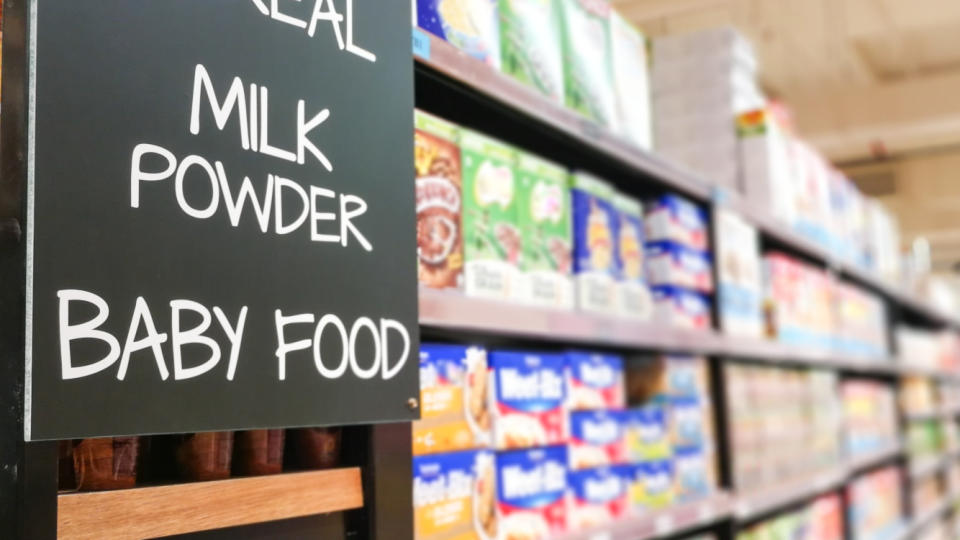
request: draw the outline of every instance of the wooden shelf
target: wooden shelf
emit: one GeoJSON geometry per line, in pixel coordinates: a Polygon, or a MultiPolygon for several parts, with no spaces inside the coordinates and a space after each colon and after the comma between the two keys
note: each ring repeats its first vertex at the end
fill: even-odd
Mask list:
{"type": "Polygon", "coordinates": [[[604,128],[536,92],[495,69],[473,58],[428,32],[414,28],[419,40],[429,43],[429,55],[414,55],[418,66],[467,88],[547,128],[572,138],[577,142],[647,177],[651,177],[668,189],[682,193],[705,204],[714,200],[738,213],[753,224],[764,236],[817,261],[843,276],[879,293],[890,301],[935,324],[960,328],[959,321],[914,298],[911,294],[848,262],[794,231],[789,225],[779,220],[766,209],[751,204],[735,194],[717,191],[708,179],[692,172],[681,164],[673,163],[651,152],[638,148],[604,128]]]}
{"type": "Polygon", "coordinates": [[[781,482],[771,487],[748,490],[737,495],[737,499],[734,507],[734,516],[737,520],[745,522],[758,518],[781,507],[797,502],[811,498],[822,493],[833,490],[845,484],[849,477],[850,471],[845,467],[839,467],[818,474],[808,475],[792,480],[781,482]]]}
{"type": "Polygon", "coordinates": [[[58,539],[136,539],[160,537],[320,514],[363,507],[360,468],[338,469],[175,485],[102,492],[61,494],[58,498],[58,539]]]}

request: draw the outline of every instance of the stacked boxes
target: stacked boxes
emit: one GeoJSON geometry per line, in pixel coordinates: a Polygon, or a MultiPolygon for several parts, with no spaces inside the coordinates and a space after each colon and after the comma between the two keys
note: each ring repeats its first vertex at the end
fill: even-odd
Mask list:
{"type": "Polygon", "coordinates": [[[757,230],[736,214],[724,209],[719,208],[714,211],[715,240],[715,255],[717,267],[717,297],[719,321],[720,327],[724,334],[758,338],[763,335],[764,327],[762,302],[763,298],[763,289],[759,241],[757,230]]]}
{"type": "Polygon", "coordinates": [[[613,204],[614,190],[609,184],[585,173],[575,173],[572,177],[572,191],[574,250],[574,273],[577,287],[578,307],[583,310],[610,314],[617,311],[617,279],[619,271],[619,259],[617,250],[620,224],[613,204]]]}
{"type": "Polygon", "coordinates": [[[610,22],[610,43],[613,66],[613,81],[616,92],[617,118],[617,131],[638,147],[649,150],[652,148],[652,130],[649,79],[647,75],[648,61],[646,39],[644,35],[615,11],[611,11],[610,22]]]}
{"type": "Polygon", "coordinates": [[[609,45],[611,9],[607,0],[554,0],[559,8],[563,32],[562,42],[564,73],[565,102],[566,106],[603,126],[616,127],[617,104],[613,86],[611,58],[609,45]]]}
{"type": "Polygon", "coordinates": [[[566,443],[569,431],[566,414],[565,360],[563,355],[509,351],[493,351],[490,356],[493,444],[497,450],[537,447],[566,443]]]}
{"type": "MultiPolygon", "coordinates": [[[[864,475],[851,482],[846,489],[848,503],[847,514],[851,535],[855,540],[881,538],[891,538],[903,532],[906,520],[903,514],[904,502],[901,495],[902,470],[898,467],[888,467],[864,475]]],[[[915,509],[919,515],[923,513],[919,509],[915,509]]]]}
{"type": "Polygon", "coordinates": [[[646,257],[644,250],[645,242],[645,235],[643,219],[643,209],[640,201],[619,193],[614,196],[614,206],[618,212],[619,220],[617,250],[620,270],[619,275],[619,311],[623,316],[644,320],[650,319],[652,315],[652,299],[648,285],[646,257]]]}
{"type": "Polygon", "coordinates": [[[554,101],[563,103],[565,95],[560,23],[557,3],[552,0],[499,0],[501,31],[502,71],[527,85],[554,101]]]}
{"type": "Polygon", "coordinates": [[[498,12],[498,0],[414,0],[414,12],[417,26],[443,39],[472,56],[492,66],[500,68],[500,32],[498,12]]]}
{"type": "Polygon", "coordinates": [[[848,456],[864,455],[890,448],[898,443],[897,411],[895,394],[891,385],[869,380],[847,380],[842,382],[840,390],[844,413],[844,427],[845,451],[848,456]]]}
{"type": "Polygon", "coordinates": [[[415,538],[422,540],[465,539],[491,539],[497,537],[495,474],[493,453],[485,450],[469,450],[444,454],[416,456],[413,461],[413,490],[415,538]]]}

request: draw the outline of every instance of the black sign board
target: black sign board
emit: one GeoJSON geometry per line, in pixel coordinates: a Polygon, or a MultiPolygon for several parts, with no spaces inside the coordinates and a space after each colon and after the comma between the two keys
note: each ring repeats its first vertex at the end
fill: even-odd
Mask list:
{"type": "Polygon", "coordinates": [[[411,184],[413,84],[409,1],[328,0],[32,0],[28,212],[26,436],[27,440],[410,420],[416,415],[407,402],[418,394],[417,359],[418,342],[414,195],[411,184]]]}

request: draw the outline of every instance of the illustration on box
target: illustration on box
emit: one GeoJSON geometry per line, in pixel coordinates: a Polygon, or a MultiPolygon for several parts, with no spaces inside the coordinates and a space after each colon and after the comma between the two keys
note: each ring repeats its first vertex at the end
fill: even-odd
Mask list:
{"type": "Polygon", "coordinates": [[[574,411],[570,413],[570,428],[569,457],[571,470],[579,470],[625,463],[627,459],[627,451],[625,439],[626,413],[622,411],[594,410],[596,411],[574,411]]]}
{"type": "Polygon", "coordinates": [[[568,472],[569,497],[568,514],[568,525],[571,532],[585,530],[607,524],[627,514],[630,508],[629,487],[632,480],[632,468],[629,464],[609,467],[600,467],[568,472]]]}
{"type": "Polygon", "coordinates": [[[618,312],[617,291],[617,278],[619,271],[618,253],[619,223],[613,203],[614,189],[607,183],[584,173],[575,173],[572,180],[573,186],[572,197],[574,232],[574,268],[577,285],[578,305],[582,310],[612,314],[618,312]]]}
{"type": "Polygon", "coordinates": [[[495,67],[500,67],[500,44],[498,10],[498,0],[414,0],[417,26],[445,40],[475,58],[495,67]]]}
{"type": "Polygon", "coordinates": [[[563,63],[562,61],[559,16],[555,0],[500,0],[502,71],[536,90],[553,101],[562,102],[564,97],[563,63]]]}
{"type": "Polygon", "coordinates": [[[552,446],[544,448],[498,452],[496,463],[497,475],[497,510],[500,538],[518,538],[545,539],[567,532],[566,494],[567,484],[567,454],[565,446],[552,446]]]}
{"type": "Polygon", "coordinates": [[[570,410],[613,409],[622,409],[625,404],[623,358],[619,356],[575,351],[567,352],[567,363],[566,372],[567,378],[568,406],[570,410]]]}
{"type": "Polygon", "coordinates": [[[497,532],[495,470],[495,460],[492,452],[471,450],[459,452],[413,457],[413,489],[415,538],[422,540],[428,540],[432,538],[476,538],[484,540],[497,540],[497,532]]]}
{"type": "Polygon", "coordinates": [[[492,380],[493,443],[498,450],[544,446],[565,443],[569,435],[565,402],[566,397],[564,372],[565,360],[563,355],[504,351],[495,351],[490,354],[490,365],[492,380]]]}

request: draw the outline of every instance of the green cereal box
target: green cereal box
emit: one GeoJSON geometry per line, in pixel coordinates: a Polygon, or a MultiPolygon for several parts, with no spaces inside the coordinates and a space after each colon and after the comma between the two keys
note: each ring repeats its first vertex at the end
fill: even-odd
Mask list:
{"type": "Polygon", "coordinates": [[[470,130],[462,129],[460,138],[463,178],[464,282],[466,295],[501,299],[518,298],[517,277],[521,252],[521,236],[518,226],[517,181],[514,167],[516,158],[515,150],[502,142],[470,130]]]}
{"type": "Polygon", "coordinates": [[[501,70],[553,100],[562,103],[564,98],[563,83],[563,64],[562,60],[559,17],[554,0],[499,0],[501,59],[501,70]]]}
{"type": "Polygon", "coordinates": [[[562,25],[562,48],[564,60],[564,74],[565,102],[567,106],[602,125],[612,127],[616,125],[616,101],[613,89],[609,34],[610,30],[609,19],[611,10],[608,0],[556,0],[560,12],[562,25]]]}
{"type": "Polygon", "coordinates": [[[518,152],[516,169],[519,184],[518,201],[518,216],[522,242],[520,293],[522,299],[531,304],[569,309],[574,305],[573,286],[571,273],[572,245],[570,194],[567,171],[563,167],[527,153],[518,152]]]}
{"type": "Polygon", "coordinates": [[[610,48],[612,60],[612,72],[617,105],[616,114],[618,121],[615,126],[616,131],[639,147],[650,150],[652,146],[652,126],[650,88],[648,72],[648,60],[645,36],[613,9],[610,18],[610,48]]]}

